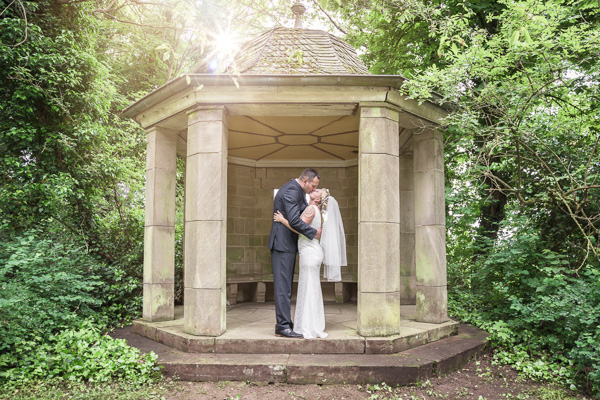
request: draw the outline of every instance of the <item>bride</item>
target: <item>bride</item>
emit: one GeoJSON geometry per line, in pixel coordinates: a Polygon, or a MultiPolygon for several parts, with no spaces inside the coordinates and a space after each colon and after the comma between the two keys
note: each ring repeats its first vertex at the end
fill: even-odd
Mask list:
{"type": "MultiPolygon", "coordinates": [[[[330,194],[328,189],[323,188],[310,192],[310,203],[301,216],[302,220],[313,228],[319,229],[324,221],[321,242],[316,239],[311,240],[302,235],[298,238],[299,264],[299,280],[294,322],[294,331],[303,335],[305,339],[316,338],[324,338],[328,335],[325,331],[325,323],[324,308],[319,274],[321,263],[325,263],[324,277],[331,281],[341,281],[341,266],[346,264],[345,237],[338,203],[330,194]]],[[[289,229],[293,230],[281,213],[277,211],[274,215],[274,220],[283,224],[289,229]]]]}

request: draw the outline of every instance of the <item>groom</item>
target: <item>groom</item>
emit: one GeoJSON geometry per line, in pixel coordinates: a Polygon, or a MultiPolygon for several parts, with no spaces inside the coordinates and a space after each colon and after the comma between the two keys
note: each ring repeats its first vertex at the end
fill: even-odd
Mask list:
{"type": "MultiPolygon", "coordinates": [[[[291,303],[292,283],[294,274],[296,255],[298,248],[298,235],[279,222],[273,222],[268,243],[268,247],[271,251],[276,312],[276,321],[275,332],[276,336],[295,338],[302,338],[303,336],[293,331],[293,325],[291,321],[291,303]]],[[[307,168],[302,173],[299,178],[290,180],[279,189],[274,199],[273,213],[279,210],[289,222],[290,226],[311,240],[315,238],[319,239],[321,235],[321,228],[315,229],[306,224],[300,217],[307,205],[305,194],[310,193],[318,187],[320,177],[315,169],[307,168]]]]}

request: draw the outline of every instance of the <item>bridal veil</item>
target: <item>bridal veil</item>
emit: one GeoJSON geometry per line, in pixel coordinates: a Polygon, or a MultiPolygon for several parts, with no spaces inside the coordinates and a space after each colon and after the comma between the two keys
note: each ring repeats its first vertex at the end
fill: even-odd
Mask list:
{"type": "Polygon", "coordinates": [[[320,243],[324,252],[324,278],[331,282],[337,282],[341,281],[341,266],[347,266],[345,234],[343,224],[337,200],[333,197],[329,196],[326,210],[324,213],[324,222],[321,239],[320,243]]]}

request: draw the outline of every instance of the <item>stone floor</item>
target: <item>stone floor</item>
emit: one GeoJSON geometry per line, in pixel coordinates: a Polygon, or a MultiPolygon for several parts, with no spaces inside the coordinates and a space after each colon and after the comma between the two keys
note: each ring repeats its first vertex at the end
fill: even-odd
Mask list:
{"type": "Polygon", "coordinates": [[[149,322],[138,320],[134,322],[133,331],[137,334],[186,352],[199,353],[294,354],[389,354],[396,353],[457,334],[458,324],[452,320],[441,324],[415,322],[416,306],[401,306],[401,323],[399,335],[383,337],[362,337],[357,332],[357,314],[356,303],[345,303],[325,302],[325,313],[327,338],[306,340],[278,337],[274,335],[275,317],[275,303],[241,303],[227,307],[226,333],[218,337],[194,336],[183,332],[183,306],[175,307],[175,321],[149,322]]]}

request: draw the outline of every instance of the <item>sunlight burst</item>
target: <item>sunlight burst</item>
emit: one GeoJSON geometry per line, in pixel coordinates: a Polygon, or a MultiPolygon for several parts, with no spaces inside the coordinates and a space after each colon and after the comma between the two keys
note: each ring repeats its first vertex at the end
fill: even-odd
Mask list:
{"type": "Polygon", "coordinates": [[[240,40],[238,34],[231,29],[228,23],[226,28],[222,29],[221,27],[218,28],[218,32],[208,32],[209,46],[212,50],[206,57],[209,72],[214,73],[222,72],[229,65],[239,48],[240,40]]]}

